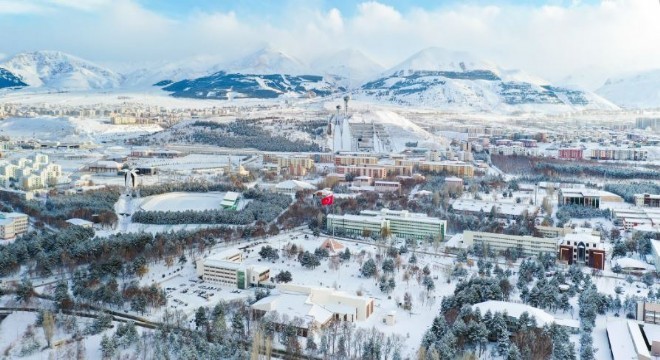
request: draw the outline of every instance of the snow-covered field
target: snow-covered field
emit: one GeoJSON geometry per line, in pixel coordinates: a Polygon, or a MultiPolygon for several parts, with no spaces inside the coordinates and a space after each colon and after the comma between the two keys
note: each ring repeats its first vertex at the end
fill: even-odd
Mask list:
{"type": "Polygon", "coordinates": [[[221,192],[193,193],[187,192],[175,192],[151,196],[144,198],[139,206],[141,210],[150,211],[182,211],[189,210],[198,211],[220,209],[220,204],[225,194],[221,192]]]}
{"type": "Polygon", "coordinates": [[[37,139],[45,141],[58,141],[63,143],[70,142],[78,143],[85,142],[93,142],[138,136],[163,130],[160,126],[152,124],[136,125],[111,125],[107,119],[100,118],[86,119],[70,117],[48,117],[44,116],[31,118],[9,118],[0,122],[0,134],[7,136],[15,140],[22,140],[37,139]]]}

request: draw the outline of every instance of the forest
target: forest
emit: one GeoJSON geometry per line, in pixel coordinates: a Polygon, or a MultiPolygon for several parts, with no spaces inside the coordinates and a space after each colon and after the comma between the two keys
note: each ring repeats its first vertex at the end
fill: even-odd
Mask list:
{"type": "Polygon", "coordinates": [[[88,191],[71,195],[57,194],[50,194],[43,198],[37,198],[27,201],[17,194],[9,192],[0,192],[0,203],[5,205],[16,211],[22,212],[41,222],[58,228],[67,226],[66,220],[73,218],[81,218],[90,221],[94,220],[93,215],[97,215],[99,223],[109,226],[116,224],[117,217],[114,211],[114,206],[120,195],[120,187],[108,187],[104,189],[88,191]]]}

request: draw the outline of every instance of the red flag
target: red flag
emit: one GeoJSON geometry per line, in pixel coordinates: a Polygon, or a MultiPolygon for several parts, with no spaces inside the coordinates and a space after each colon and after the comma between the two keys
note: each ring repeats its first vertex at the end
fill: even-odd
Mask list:
{"type": "Polygon", "coordinates": [[[328,205],[332,205],[334,201],[334,194],[332,193],[330,193],[321,198],[321,205],[324,206],[328,205]]]}

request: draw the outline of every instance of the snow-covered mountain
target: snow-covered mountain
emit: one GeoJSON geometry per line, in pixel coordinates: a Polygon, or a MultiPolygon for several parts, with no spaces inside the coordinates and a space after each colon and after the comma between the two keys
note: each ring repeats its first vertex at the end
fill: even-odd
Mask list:
{"type": "Polygon", "coordinates": [[[267,47],[261,49],[227,65],[214,68],[215,72],[220,71],[224,71],[228,73],[243,74],[253,74],[262,75],[279,74],[296,75],[309,74],[309,70],[305,64],[299,60],[271,47],[267,47]]]}
{"type": "Polygon", "coordinates": [[[660,108],[660,69],[638,73],[631,76],[614,79],[608,79],[605,84],[596,91],[596,93],[608,99],[617,105],[628,108],[660,108]]]}
{"type": "Polygon", "coordinates": [[[118,88],[122,81],[122,76],[110,70],[93,63],[59,51],[38,51],[26,53],[20,53],[4,61],[0,66],[15,74],[25,83],[31,87],[41,87],[60,90],[86,90],[118,88]]]}
{"type": "Polygon", "coordinates": [[[0,88],[14,88],[28,86],[22,80],[15,75],[9,71],[3,68],[0,68],[0,88]]]}
{"type": "Polygon", "coordinates": [[[294,97],[309,96],[326,96],[339,91],[345,91],[345,88],[338,84],[334,78],[317,75],[310,75],[309,69],[300,61],[280,51],[267,47],[245,57],[228,65],[218,65],[211,69],[210,75],[178,81],[170,84],[162,83],[163,90],[171,92],[171,96],[210,99],[251,98],[276,98],[282,96],[294,97]]]}
{"type": "Polygon", "coordinates": [[[358,86],[367,80],[383,72],[385,68],[368,57],[363,53],[354,49],[346,49],[328,56],[324,56],[317,59],[313,62],[312,67],[314,73],[333,76],[341,80],[349,87],[358,86]]]}
{"type": "Polygon", "coordinates": [[[171,92],[172,96],[179,97],[209,99],[254,98],[262,99],[277,98],[281,96],[296,97],[309,96],[307,97],[327,96],[338,91],[345,91],[343,87],[338,87],[332,82],[326,81],[323,76],[313,75],[268,74],[266,75],[254,74],[229,73],[221,71],[214,74],[194,79],[180,81],[164,86],[163,90],[171,92]]]}
{"type": "Polygon", "coordinates": [[[216,72],[212,70],[217,65],[218,61],[212,57],[201,56],[174,62],[167,62],[155,64],[147,64],[140,66],[136,69],[125,72],[125,80],[121,87],[134,88],[148,88],[158,84],[158,86],[163,86],[186,79],[191,79],[201,77],[216,72]]]}
{"type": "Polygon", "coordinates": [[[366,83],[353,94],[357,100],[377,101],[408,106],[415,106],[461,110],[492,111],[560,111],[586,109],[616,109],[615,105],[595,94],[579,90],[554,86],[544,80],[520,71],[503,70],[494,64],[477,58],[465,52],[454,52],[437,48],[430,48],[421,51],[386,72],[380,77],[366,83]]]}

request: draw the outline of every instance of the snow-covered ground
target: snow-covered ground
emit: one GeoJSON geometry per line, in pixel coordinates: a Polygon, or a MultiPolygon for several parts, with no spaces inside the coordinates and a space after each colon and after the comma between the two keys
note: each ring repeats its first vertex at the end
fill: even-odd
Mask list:
{"type": "Polygon", "coordinates": [[[220,209],[220,204],[226,193],[218,192],[197,193],[175,192],[146,197],[142,199],[139,209],[147,211],[182,211],[189,210],[198,211],[220,209]]]}
{"type": "Polygon", "coordinates": [[[162,130],[161,126],[153,124],[133,125],[111,125],[107,119],[101,118],[87,119],[71,117],[50,117],[44,116],[31,118],[9,118],[0,122],[0,134],[7,136],[14,140],[27,140],[36,139],[44,141],[57,141],[63,143],[69,142],[78,143],[103,141],[122,138],[134,137],[155,132],[162,130]]]}

